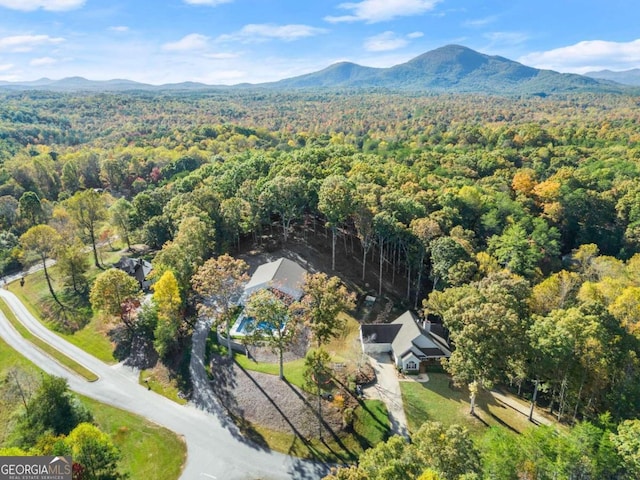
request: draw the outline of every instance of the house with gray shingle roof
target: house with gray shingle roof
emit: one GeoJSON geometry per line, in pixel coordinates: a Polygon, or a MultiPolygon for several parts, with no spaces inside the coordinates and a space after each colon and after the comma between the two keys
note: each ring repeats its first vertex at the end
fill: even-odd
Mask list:
{"type": "Polygon", "coordinates": [[[411,311],[407,311],[391,323],[387,324],[362,324],[360,330],[360,335],[364,353],[370,354],[377,353],[391,353],[398,368],[408,372],[419,372],[429,363],[450,356],[451,352],[442,327],[426,321],[421,324],[416,314],[411,311]]]}
{"type": "Polygon", "coordinates": [[[306,270],[295,262],[285,258],[280,259],[260,265],[256,270],[249,281],[245,286],[243,296],[243,300],[248,298],[253,292],[263,289],[268,289],[277,290],[289,296],[295,300],[299,300],[302,296],[305,279],[306,270]]]}

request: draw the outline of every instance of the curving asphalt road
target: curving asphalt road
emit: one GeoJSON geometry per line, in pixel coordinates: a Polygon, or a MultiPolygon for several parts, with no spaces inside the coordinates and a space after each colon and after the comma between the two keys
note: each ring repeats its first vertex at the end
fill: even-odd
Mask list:
{"type": "MultiPolygon", "coordinates": [[[[48,330],[32,316],[16,296],[0,288],[0,296],[6,301],[17,317],[30,331],[73,359],[96,373],[100,378],[95,382],[90,383],[63,367],[21,336],[0,312],[0,335],[11,347],[49,373],[66,378],[72,390],[110,405],[116,406],[144,417],[175,432],[184,438],[188,451],[188,458],[180,479],[190,480],[211,479],[225,480],[318,479],[327,474],[327,468],[323,465],[298,459],[279,453],[267,451],[246,441],[228,424],[221,409],[211,408],[215,398],[209,398],[207,409],[216,413],[207,413],[191,404],[183,406],[173,402],[139,385],[135,371],[123,365],[109,366],[48,330]]],[[[205,368],[202,364],[203,342],[194,342],[192,369],[205,368]]],[[[206,377],[196,374],[194,389],[207,389],[206,377]]],[[[199,338],[206,335],[207,324],[201,322],[195,334],[199,338]]]]}

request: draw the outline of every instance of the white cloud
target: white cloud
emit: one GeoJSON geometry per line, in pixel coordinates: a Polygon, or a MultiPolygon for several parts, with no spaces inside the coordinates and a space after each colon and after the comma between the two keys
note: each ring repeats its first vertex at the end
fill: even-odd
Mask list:
{"type": "Polygon", "coordinates": [[[206,48],[209,37],[199,34],[194,33],[190,34],[175,42],[171,42],[164,44],[162,48],[167,51],[187,51],[200,50],[206,48]]]}
{"type": "Polygon", "coordinates": [[[192,5],[196,5],[215,6],[226,3],[230,3],[234,0],[184,0],[184,3],[192,5]]]}
{"type": "Polygon", "coordinates": [[[482,27],[495,22],[496,20],[497,22],[498,17],[494,15],[495,16],[490,16],[482,18],[465,21],[462,26],[469,27],[482,27]]]}
{"type": "Polygon", "coordinates": [[[565,72],[585,73],[592,70],[610,69],[615,70],[623,70],[640,67],[640,38],[629,42],[615,42],[599,40],[583,41],[576,44],[541,52],[533,52],[519,58],[519,62],[539,68],[548,69],[565,72]]]}
{"type": "Polygon", "coordinates": [[[498,44],[502,45],[505,44],[511,46],[516,44],[520,44],[526,41],[530,38],[528,34],[521,32],[491,32],[484,34],[484,37],[491,41],[491,46],[498,44]]]}
{"type": "Polygon", "coordinates": [[[413,16],[423,14],[433,9],[442,0],[364,0],[358,3],[341,3],[338,8],[351,11],[351,15],[337,16],[326,16],[325,20],[332,23],[347,22],[364,21],[368,23],[374,23],[393,19],[397,17],[406,16],[413,16]]]}
{"type": "Polygon", "coordinates": [[[12,64],[0,64],[0,72],[2,72],[10,70],[15,66],[12,64]]]}
{"type": "Polygon", "coordinates": [[[15,36],[11,36],[0,38],[0,51],[21,52],[27,52],[38,46],[43,45],[58,44],[65,41],[62,37],[51,37],[47,35],[17,35],[15,36]]]}
{"type": "Polygon", "coordinates": [[[28,63],[32,66],[48,66],[57,63],[57,60],[51,57],[42,57],[33,59],[28,63]]]}
{"type": "Polygon", "coordinates": [[[112,31],[122,33],[120,32],[125,32],[129,31],[129,27],[127,26],[113,26],[109,27],[109,30],[112,31]]]}
{"type": "Polygon", "coordinates": [[[209,53],[204,55],[204,57],[216,60],[224,60],[233,59],[238,57],[238,54],[232,53],[222,52],[218,52],[220,53],[209,53]]]}
{"type": "Polygon", "coordinates": [[[325,33],[327,30],[300,24],[279,25],[271,24],[249,24],[244,26],[241,30],[236,33],[218,36],[218,41],[224,41],[239,40],[247,43],[254,42],[258,42],[273,39],[277,39],[287,41],[292,41],[325,33]]]}
{"type": "Polygon", "coordinates": [[[33,11],[39,9],[51,11],[64,11],[79,8],[84,5],[86,0],[0,0],[0,7],[23,11],[33,11]]]}
{"type": "Polygon", "coordinates": [[[364,48],[368,51],[376,52],[396,50],[405,46],[408,44],[407,40],[398,36],[393,31],[387,31],[378,35],[367,38],[364,43],[364,48]]]}
{"type": "Polygon", "coordinates": [[[420,38],[424,36],[424,34],[425,33],[416,31],[416,32],[409,33],[407,36],[407,38],[413,39],[420,38]]]}

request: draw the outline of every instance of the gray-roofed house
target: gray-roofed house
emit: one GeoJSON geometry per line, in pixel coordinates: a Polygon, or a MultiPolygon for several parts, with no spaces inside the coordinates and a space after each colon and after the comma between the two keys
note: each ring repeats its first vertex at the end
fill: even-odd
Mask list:
{"type": "Polygon", "coordinates": [[[381,353],[391,353],[398,368],[407,372],[415,372],[424,371],[424,367],[428,364],[443,358],[448,358],[451,352],[443,330],[440,325],[432,324],[427,321],[421,324],[418,317],[411,311],[407,311],[391,323],[385,324],[362,324],[360,330],[360,335],[364,353],[370,354],[381,353]]]}
{"type": "Polygon", "coordinates": [[[241,303],[249,297],[253,292],[267,288],[276,290],[289,296],[294,300],[298,300],[302,297],[303,293],[304,278],[307,271],[295,262],[285,258],[280,259],[261,265],[255,271],[250,280],[245,286],[241,303]]]}
{"type": "MultiPolygon", "coordinates": [[[[306,270],[295,262],[285,258],[282,258],[265,264],[260,265],[256,270],[249,281],[245,286],[244,290],[238,302],[239,305],[244,305],[252,293],[264,289],[274,290],[287,296],[292,301],[300,300],[303,294],[303,288],[305,281],[306,270]]],[[[238,337],[242,337],[246,335],[246,330],[249,320],[243,310],[232,327],[230,332],[232,336],[238,337]]]]}
{"type": "Polygon", "coordinates": [[[120,269],[134,278],[139,282],[141,289],[146,290],[150,287],[150,283],[147,278],[153,268],[151,263],[143,259],[139,258],[121,257],[119,261],[113,264],[114,267],[120,269]]]}

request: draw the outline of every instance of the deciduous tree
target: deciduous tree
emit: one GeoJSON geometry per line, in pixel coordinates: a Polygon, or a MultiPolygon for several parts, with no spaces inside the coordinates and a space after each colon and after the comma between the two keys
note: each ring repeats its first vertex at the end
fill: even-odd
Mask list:
{"type": "Polygon", "coordinates": [[[61,238],[59,234],[51,227],[47,225],[36,225],[25,232],[20,238],[20,243],[25,250],[34,254],[38,257],[42,264],[45,277],[49,291],[55,301],[60,307],[64,308],[63,304],[59,300],[53,288],[46,263],[47,259],[52,258],[56,250],[59,246],[61,238]]]}
{"type": "Polygon", "coordinates": [[[245,306],[245,310],[250,322],[248,329],[252,336],[254,341],[266,343],[279,357],[279,373],[280,379],[284,379],[283,362],[283,356],[286,349],[292,342],[297,332],[295,313],[291,313],[284,299],[277,296],[273,291],[266,289],[256,291],[250,296],[245,306]]]}
{"type": "Polygon", "coordinates": [[[95,266],[101,269],[97,248],[97,240],[96,236],[99,223],[106,219],[107,213],[104,198],[93,189],[90,189],[78,192],[72,197],[67,200],[66,204],[70,214],[78,226],[88,238],[91,244],[93,252],[95,266]]]}
{"type": "Polygon", "coordinates": [[[90,302],[94,310],[100,310],[109,315],[118,315],[128,329],[132,332],[135,330],[135,326],[132,322],[129,316],[124,314],[123,306],[127,300],[140,298],[141,294],[140,285],[135,279],[123,271],[115,268],[112,268],[98,275],[94,282],[90,292],[90,302]]]}
{"type": "Polygon", "coordinates": [[[200,296],[199,306],[204,313],[213,317],[218,325],[223,325],[225,329],[229,359],[233,356],[231,345],[230,331],[231,327],[233,303],[239,299],[244,285],[249,279],[247,274],[248,266],[244,261],[225,254],[218,257],[207,260],[198,270],[192,279],[193,288],[200,296]]]}
{"type": "Polygon", "coordinates": [[[298,305],[315,341],[318,348],[329,342],[331,338],[339,334],[344,325],[344,320],[340,314],[355,307],[355,296],[347,290],[338,277],[328,277],[325,273],[305,274],[305,282],[303,286],[303,296],[298,305]]]}

